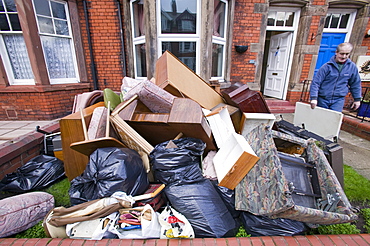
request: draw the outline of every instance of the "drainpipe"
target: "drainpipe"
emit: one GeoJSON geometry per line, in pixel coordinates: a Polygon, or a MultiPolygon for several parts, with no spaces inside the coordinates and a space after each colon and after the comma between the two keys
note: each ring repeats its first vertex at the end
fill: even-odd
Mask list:
{"type": "Polygon", "coordinates": [[[124,78],[126,75],[126,61],[124,45],[124,36],[123,31],[122,20],[121,5],[120,0],[117,0],[117,7],[118,11],[117,12],[119,24],[121,44],[121,56],[122,72],[124,78]]]}
{"type": "Polygon", "coordinates": [[[87,5],[86,0],[83,0],[83,4],[84,10],[85,20],[86,28],[88,39],[89,52],[90,54],[91,62],[90,66],[92,71],[92,76],[93,80],[94,90],[98,90],[99,89],[98,84],[96,70],[95,62],[94,57],[92,50],[92,46],[91,35],[89,25],[88,13],[87,9],[87,5]]]}

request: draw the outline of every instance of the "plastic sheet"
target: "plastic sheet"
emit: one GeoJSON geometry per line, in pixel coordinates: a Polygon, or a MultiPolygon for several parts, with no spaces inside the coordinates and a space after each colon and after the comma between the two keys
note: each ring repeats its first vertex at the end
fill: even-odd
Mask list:
{"type": "Polygon", "coordinates": [[[134,150],[126,148],[107,147],[95,150],[90,156],[89,162],[83,174],[72,180],[69,192],[71,204],[74,205],[93,200],[111,196],[115,191],[122,191],[129,195],[135,196],[136,195],[142,194],[149,188],[149,181],[144,167],[140,155],[134,150]]]}
{"type": "Polygon", "coordinates": [[[57,181],[65,175],[63,162],[55,157],[44,155],[40,155],[35,157],[12,173],[6,175],[0,182],[0,190],[10,192],[21,193],[38,190],[45,188],[57,181]]]}
{"type": "Polygon", "coordinates": [[[303,222],[280,218],[276,219],[271,219],[267,217],[254,215],[248,212],[242,212],[240,217],[247,233],[253,236],[291,236],[295,235],[300,234],[307,230],[309,228],[303,222]]]}

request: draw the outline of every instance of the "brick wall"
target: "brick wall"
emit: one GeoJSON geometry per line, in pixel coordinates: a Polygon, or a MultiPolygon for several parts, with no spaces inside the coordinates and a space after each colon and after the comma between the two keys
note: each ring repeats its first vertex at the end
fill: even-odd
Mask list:
{"type": "MultiPolygon", "coordinates": [[[[262,3],[266,1],[238,0],[235,4],[234,28],[233,31],[233,41],[232,49],[234,49],[234,45],[249,45],[252,43],[259,43],[261,25],[261,21],[262,15],[254,12],[255,4],[262,3]]],[[[232,52],[231,77],[231,82],[243,82],[241,83],[254,82],[255,80],[255,64],[249,63],[250,60],[256,60],[256,53],[250,50],[250,46],[248,52],[240,54],[236,52],[232,52]]]]}
{"type": "MultiPolygon", "coordinates": [[[[89,24],[94,60],[96,68],[96,73],[98,85],[98,89],[109,88],[116,91],[120,89],[124,75],[123,69],[122,48],[121,33],[119,29],[119,8],[116,0],[102,0],[100,1],[88,1],[88,10],[89,24]]],[[[87,38],[86,23],[83,23],[82,27],[82,32],[87,64],[91,66],[91,58],[89,55],[88,40],[87,38]]],[[[84,18],[82,1],[79,1],[80,22],[84,22],[84,18]]],[[[92,72],[90,68],[89,75],[90,81],[92,81],[92,72]]]]}
{"type": "MultiPolygon", "coordinates": [[[[7,142],[0,145],[0,179],[4,178],[6,174],[13,173],[18,168],[22,166],[35,157],[41,154],[42,149],[43,151],[44,138],[44,134],[36,132],[19,137],[7,142]]],[[[53,124],[44,127],[41,129],[47,132],[59,132],[59,123],[51,123],[53,124]]]]}
{"type": "Polygon", "coordinates": [[[71,113],[75,94],[76,95],[88,91],[89,85],[87,88],[81,89],[69,89],[62,87],[56,91],[47,91],[33,92],[28,89],[24,92],[20,91],[15,92],[11,91],[0,92],[0,120],[50,120],[60,118],[71,113]]]}

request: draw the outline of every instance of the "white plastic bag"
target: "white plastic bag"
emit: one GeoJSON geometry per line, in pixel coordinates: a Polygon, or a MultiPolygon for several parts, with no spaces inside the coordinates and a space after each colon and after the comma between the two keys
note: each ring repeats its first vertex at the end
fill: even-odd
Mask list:
{"type": "MultiPolygon", "coordinates": [[[[107,229],[111,232],[115,234],[121,239],[148,239],[152,238],[152,239],[160,237],[161,227],[159,223],[158,218],[159,214],[153,210],[153,209],[150,204],[146,204],[143,208],[141,212],[140,218],[141,224],[141,229],[123,230],[118,228],[116,222],[116,225],[107,229]]],[[[117,220],[120,219],[118,215],[117,220]]]]}
{"type": "Polygon", "coordinates": [[[161,225],[159,223],[158,219],[159,213],[155,212],[151,205],[147,204],[146,204],[141,214],[141,216],[142,236],[145,238],[160,238],[161,229],[161,225]]]}
{"type": "Polygon", "coordinates": [[[103,218],[96,219],[87,221],[84,221],[66,225],[66,232],[69,237],[73,239],[98,240],[101,240],[102,238],[107,237],[110,233],[110,229],[115,223],[117,217],[118,211],[103,218]]]}
{"type": "Polygon", "coordinates": [[[194,238],[195,236],[194,231],[191,225],[184,215],[178,212],[170,206],[167,206],[162,212],[159,216],[159,222],[161,226],[161,232],[160,239],[181,238],[194,238]]]}

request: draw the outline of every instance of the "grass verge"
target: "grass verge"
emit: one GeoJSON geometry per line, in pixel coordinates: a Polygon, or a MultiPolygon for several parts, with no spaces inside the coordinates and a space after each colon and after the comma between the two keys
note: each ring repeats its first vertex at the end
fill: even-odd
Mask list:
{"type": "MultiPolygon", "coordinates": [[[[344,165],[344,184],[345,182],[344,190],[347,197],[350,200],[351,204],[359,204],[360,207],[358,215],[362,218],[362,223],[348,223],[332,225],[323,225],[314,229],[308,234],[357,234],[363,232],[370,233],[370,181],[359,174],[352,168],[350,166],[344,165]]],[[[47,192],[53,195],[55,199],[55,207],[62,206],[69,207],[70,203],[68,191],[70,184],[67,178],[66,178],[58,182],[43,191],[47,192]]],[[[42,221],[36,225],[23,232],[16,235],[17,238],[42,238],[46,236],[42,227],[42,221]]],[[[245,230],[241,225],[236,237],[249,237],[250,235],[245,230]]]]}

